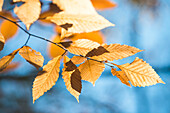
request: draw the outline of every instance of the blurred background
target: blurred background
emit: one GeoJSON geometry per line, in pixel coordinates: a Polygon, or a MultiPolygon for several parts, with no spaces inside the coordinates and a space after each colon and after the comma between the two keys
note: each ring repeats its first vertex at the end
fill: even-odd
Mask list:
{"type": "MultiPolygon", "coordinates": [[[[14,60],[14,64],[7,71],[0,73],[0,113],[170,113],[170,62],[170,23],[170,0],[113,0],[118,6],[104,10],[99,10],[97,12],[116,25],[115,27],[111,27],[104,29],[101,31],[104,37],[103,41],[109,44],[116,43],[124,44],[136,47],[146,51],[137,54],[134,56],[121,60],[115,61],[115,63],[122,64],[132,62],[137,57],[141,58],[148,62],[156,71],[166,84],[158,84],[144,88],[134,87],[131,88],[121,83],[119,79],[115,77],[113,77],[110,71],[110,67],[107,67],[100,78],[96,82],[95,88],[91,83],[83,82],[83,88],[80,97],[80,103],[77,103],[76,99],[68,92],[61,76],[54,87],[37,100],[34,105],[32,102],[32,85],[37,73],[36,69],[17,54],[14,60]]],[[[28,36],[22,31],[18,29],[14,37],[9,39],[6,44],[4,50],[0,52],[0,57],[7,55],[24,44],[28,36]]],[[[30,29],[31,33],[50,39],[56,34],[54,25],[41,22],[42,21],[37,21],[30,29]]],[[[49,52],[50,46],[47,42],[35,38],[31,38],[28,45],[37,51],[41,52],[45,59],[45,64],[52,58],[49,52]]],[[[10,11],[15,6],[10,4],[11,0],[5,0],[4,9],[10,11]]],[[[41,8],[45,11],[49,8],[49,0],[42,0],[45,5],[41,8]]],[[[8,32],[10,32],[11,28],[8,28],[8,32]]],[[[19,24],[24,27],[22,23],[19,24]]],[[[11,13],[15,16],[17,15],[11,13]]]]}

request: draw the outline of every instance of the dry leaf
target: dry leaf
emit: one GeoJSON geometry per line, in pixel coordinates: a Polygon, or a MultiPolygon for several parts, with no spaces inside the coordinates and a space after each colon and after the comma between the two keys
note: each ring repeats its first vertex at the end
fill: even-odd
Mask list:
{"type": "Polygon", "coordinates": [[[92,40],[84,39],[79,39],[75,41],[68,47],[66,47],[69,51],[70,52],[77,55],[81,55],[85,56],[87,53],[93,49],[98,47],[99,45],[100,47],[100,44],[96,42],[90,41],[92,40]]]}
{"type": "Polygon", "coordinates": [[[28,62],[33,65],[38,69],[43,66],[44,59],[40,52],[37,52],[30,47],[29,46],[25,46],[19,50],[19,54],[28,62]]]}
{"type": "Polygon", "coordinates": [[[4,20],[1,24],[1,29],[0,27],[1,31],[0,32],[2,33],[6,41],[12,37],[17,33],[18,27],[13,23],[6,20],[4,20]],[[10,32],[9,33],[9,31],[10,31],[10,32]]]}
{"type": "Polygon", "coordinates": [[[141,59],[140,59],[137,57],[133,62],[129,64],[129,63],[121,65],[115,65],[119,68],[124,72],[132,84],[132,85],[136,87],[137,86],[141,87],[141,86],[143,87],[151,85],[155,85],[157,83],[164,83],[158,75],[150,65],[141,59]]]}
{"type": "Polygon", "coordinates": [[[0,71],[3,71],[9,64],[14,58],[16,54],[17,54],[20,49],[19,47],[19,49],[15,50],[11,53],[9,55],[5,56],[1,59],[0,60],[0,71]]]}
{"type": "Polygon", "coordinates": [[[125,73],[122,71],[117,71],[115,70],[117,69],[113,68],[112,67],[111,72],[113,75],[114,76],[115,76],[120,79],[120,80],[123,84],[127,84],[126,85],[131,87],[130,82],[129,84],[129,80],[125,73]]]}
{"type": "Polygon", "coordinates": [[[0,32],[0,51],[4,48],[5,40],[2,34],[0,32]]]}
{"type": "Polygon", "coordinates": [[[117,5],[109,0],[91,0],[92,3],[94,7],[98,10],[103,10],[108,8],[112,8],[116,6],[117,5]]]}
{"type": "Polygon", "coordinates": [[[2,11],[2,8],[4,0],[0,0],[0,11],[2,11]]]}
{"type": "Polygon", "coordinates": [[[57,4],[60,8],[60,9],[64,10],[63,12],[55,14],[54,16],[48,17],[47,16],[47,20],[50,20],[58,25],[62,25],[67,23],[69,24],[73,24],[73,26],[69,28],[67,29],[69,30],[62,29],[62,32],[61,37],[69,36],[70,35],[74,33],[83,33],[88,32],[97,31],[110,26],[114,26],[115,25],[111,23],[103,17],[98,14],[97,13],[94,8],[90,0],[68,0],[53,0],[53,2],[57,4]]]}
{"type": "Polygon", "coordinates": [[[104,61],[108,60],[111,61],[125,58],[135,54],[139,52],[144,51],[137,48],[126,45],[114,44],[106,45],[108,44],[102,44],[104,45],[100,46],[96,49],[96,48],[92,50],[88,53],[87,53],[86,57],[90,57],[97,60],[104,61]]]}
{"type": "Polygon", "coordinates": [[[78,56],[73,56],[71,59],[71,61],[75,64],[79,64],[83,63],[86,59],[86,58],[78,56]]]}
{"type": "Polygon", "coordinates": [[[19,7],[16,6],[14,9],[14,11],[20,19],[26,26],[27,29],[29,30],[30,25],[36,21],[39,17],[41,10],[41,5],[39,1],[40,0],[14,0],[14,2],[24,1],[25,3],[19,7]]]}
{"type": "Polygon", "coordinates": [[[33,104],[35,101],[36,100],[46,92],[52,88],[52,85],[53,87],[58,79],[59,75],[60,68],[59,70],[60,65],[60,61],[62,57],[61,56],[57,56],[59,57],[56,57],[52,60],[48,62],[48,64],[43,67],[43,71],[39,72],[37,77],[35,79],[33,85],[33,90],[32,88],[33,95],[32,93],[33,97],[33,104]]]}
{"type": "Polygon", "coordinates": [[[64,62],[64,66],[63,71],[62,73],[65,84],[67,89],[77,100],[79,103],[79,94],[80,96],[82,86],[81,81],[80,71],[79,71],[74,63],[66,56],[65,55],[64,62]]]}
{"type": "Polygon", "coordinates": [[[94,86],[95,84],[95,82],[100,76],[104,70],[105,69],[105,65],[102,63],[96,61],[90,60],[86,60],[85,63],[81,64],[78,68],[80,70],[81,74],[82,80],[85,80],[91,82],[94,86]]]}
{"type": "MultiPolygon", "coordinates": [[[[50,57],[54,58],[55,57],[63,54],[65,51],[61,48],[54,44],[51,44],[50,42],[49,49],[49,53],[50,57]]],[[[58,36],[56,36],[51,40],[56,43],[60,42],[60,37],[58,36]]]]}

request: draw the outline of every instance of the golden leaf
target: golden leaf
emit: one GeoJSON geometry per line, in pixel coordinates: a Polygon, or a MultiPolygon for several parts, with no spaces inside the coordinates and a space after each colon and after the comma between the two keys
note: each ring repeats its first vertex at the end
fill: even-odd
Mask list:
{"type": "Polygon", "coordinates": [[[77,100],[79,103],[79,94],[80,96],[82,86],[81,81],[80,71],[79,71],[74,63],[66,56],[65,55],[64,62],[64,66],[63,71],[62,73],[65,84],[67,89],[77,100]]]}
{"type": "Polygon", "coordinates": [[[3,35],[6,41],[12,37],[17,33],[18,27],[13,23],[6,20],[4,20],[1,24],[1,31],[0,31],[3,35]],[[9,32],[6,31],[11,31],[9,32]]]}
{"type": "Polygon", "coordinates": [[[100,44],[96,42],[90,41],[92,40],[84,39],[79,39],[75,41],[74,41],[70,46],[66,47],[69,51],[70,52],[77,55],[83,55],[83,56],[87,54],[87,53],[93,49],[98,47],[99,45],[100,47],[100,44]]]}
{"type": "Polygon", "coordinates": [[[37,52],[30,47],[29,46],[25,46],[19,50],[19,54],[28,62],[33,65],[38,69],[43,66],[44,59],[40,52],[37,52]]]}
{"type": "Polygon", "coordinates": [[[56,57],[52,60],[48,62],[48,64],[43,67],[43,71],[39,72],[37,77],[35,79],[33,85],[33,90],[32,88],[33,95],[32,93],[33,97],[33,104],[35,101],[36,100],[46,92],[52,88],[52,85],[53,87],[58,79],[59,75],[60,68],[59,70],[60,64],[60,59],[63,57],[59,56],[58,56],[56,57]]]}
{"type": "Polygon", "coordinates": [[[20,48],[16,50],[15,50],[11,53],[9,55],[5,56],[1,59],[0,60],[0,71],[4,70],[14,58],[16,54],[17,54],[20,49],[20,48]]]}
{"type": "Polygon", "coordinates": [[[117,70],[113,68],[112,67],[111,72],[113,75],[114,76],[115,76],[120,79],[120,81],[128,86],[131,86],[129,82],[129,80],[125,73],[122,71],[115,71],[117,70]]]}
{"type": "Polygon", "coordinates": [[[4,48],[5,40],[2,34],[0,32],[0,51],[4,48]]]}
{"type": "Polygon", "coordinates": [[[136,87],[137,86],[141,87],[141,86],[143,87],[151,85],[155,85],[157,83],[163,83],[165,84],[154,70],[150,65],[141,59],[140,59],[137,57],[133,62],[129,64],[129,63],[121,65],[115,65],[119,68],[124,72],[132,84],[132,85],[136,87]]]}
{"type": "Polygon", "coordinates": [[[71,59],[71,61],[75,64],[79,64],[83,63],[86,59],[86,58],[78,56],[73,56],[71,59]]]}
{"type": "MultiPolygon", "coordinates": [[[[63,54],[65,51],[61,48],[54,44],[51,44],[50,42],[49,47],[49,53],[50,57],[54,58],[55,57],[63,54]]],[[[56,36],[52,38],[52,41],[56,43],[60,42],[60,37],[58,36],[56,36]]]]}
{"type": "Polygon", "coordinates": [[[91,0],[92,3],[94,7],[98,10],[103,10],[108,8],[112,8],[116,6],[117,5],[109,0],[91,0]]]}
{"type": "Polygon", "coordinates": [[[0,11],[2,11],[2,8],[4,0],[0,0],[0,11]]]}
{"type": "Polygon", "coordinates": [[[103,17],[98,14],[97,13],[94,8],[90,0],[68,0],[53,0],[53,3],[56,3],[60,8],[61,9],[65,11],[58,13],[53,16],[49,17],[47,17],[47,20],[50,20],[58,25],[71,24],[73,24],[72,27],[68,28],[68,30],[66,29],[62,29],[61,37],[69,36],[70,35],[74,33],[83,33],[88,32],[97,31],[110,26],[114,26],[115,25],[111,23],[103,17]]]}
{"type": "Polygon", "coordinates": [[[137,48],[126,45],[114,44],[106,45],[108,44],[102,44],[104,45],[100,46],[96,49],[91,50],[89,53],[87,53],[86,57],[90,57],[97,60],[104,61],[108,60],[111,61],[125,58],[135,54],[139,52],[144,51],[137,48]]]}
{"type": "Polygon", "coordinates": [[[80,70],[81,74],[82,80],[85,80],[91,82],[94,86],[95,84],[95,82],[100,76],[104,70],[105,69],[105,65],[102,63],[96,61],[90,60],[86,60],[85,63],[81,64],[78,68],[80,70]]]}
{"type": "Polygon", "coordinates": [[[18,7],[16,6],[14,9],[14,11],[20,19],[26,26],[27,29],[29,30],[30,25],[36,21],[39,17],[41,10],[41,5],[39,1],[40,0],[14,0],[14,2],[24,1],[25,2],[22,6],[18,7]]]}

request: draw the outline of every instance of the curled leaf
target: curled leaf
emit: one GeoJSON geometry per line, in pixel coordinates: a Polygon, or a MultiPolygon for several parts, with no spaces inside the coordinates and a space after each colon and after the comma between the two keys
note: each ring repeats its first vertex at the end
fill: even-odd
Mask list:
{"type": "Polygon", "coordinates": [[[5,43],[5,40],[2,34],[0,32],[0,52],[3,48],[5,43]]]}
{"type": "Polygon", "coordinates": [[[81,74],[82,80],[85,80],[91,82],[94,86],[95,84],[95,82],[100,76],[104,70],[105,69],[105,65],[102,63],[96,61],[90,60],[86,60],[85,63],[81,64],[78,68],[80,70],[81,74]]]}
{"type": "Polygon", "coordinates": [[[3,71],[10,63],[14,58],[16,54],[17,54],[20,49],[19,47],[19,49],[15,50],[11,53],[9,55],[5,56],[1,59],[0,60],[0,71],[3,71]]]}
{"type": "Polygon", "coordinates": [[[34,81],[32,90],[33,94],[32,93],[33,97],[33,104],[35,101],[36,100],[46,92],[52,88],[52,85],[53,87],[58,79],[59,75],[60,68],[59,70],[60,65],[60,61],[62,57],[61,56],[57,56],[59,57],[56,57],[50,61],[49,60],[48,64],[43,67],[43,71],[39,72],[37,77],[36,77],[34,81]]]}
{"type": "Polygon", "coordinates": [[[158,75],[150,65],[141,59],[140,59],[137,57],[133,62],[129,64],[129,63],[121,65],[115,65],[119,68],[125,73],[128,79],[129,79],[133,86],[137,86],[141,87],[141,86],[143,87],[151,85],[155,85],[157,83],[164,83],[158,75]]]}
{"type": "Polygon", "coordinates": [[[33,65],[38,69],[43,66],[44,59],[40,52],[37,52],[30,47],[29,46],[25,46],[19,50],[19,54],[28,62],[33,65]]]}

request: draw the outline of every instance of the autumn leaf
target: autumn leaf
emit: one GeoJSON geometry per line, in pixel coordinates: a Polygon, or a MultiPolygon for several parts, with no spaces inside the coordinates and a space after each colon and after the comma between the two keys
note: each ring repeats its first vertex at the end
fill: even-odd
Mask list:
{"type": "Polygon", "coordinates": [[[39,72],[37,77],[35,79],[33,85],[33,90],[32,88],[33,95],[32,93],[33,97],[33,104],[35,101],[36,100],[46,92],[52,88],[52,85],[53,87],[58,79],[59,75],[60,68],[59,70],[60,65],[60,61],[62,57],[60,56],[58,56],[56,57],[50,61],[49,60],[48,64],[43,67],[43,71],[39,72]]]}
{"type": "Polygon", "coordinates": [[[112,67],[111,72],[113,75],[114,76],[115,76],[120,79],[120,80],[122,83],[128,85],[126,86],[131,86],[129,82],[129,80],[125,73],[122,71],[117,71],[115,70],[117,69],[113,68],[112,67]]]}
{"type": "MultiPolygon", "coordinates": [[[[100,47],[100,44],[96,42],[90,41],[92,40],[84,39],[79,39],[75,41],[70,45],[71,46],[66,47],[69,51],[70,52],[77,55],[85,55],[90,51],[93,49],[98,47],[99,45],[100,47]]],[[[65,47],[63,44],[62,45],[65,47]]]]}
{"type": "Polygon", "coordinates": [[[2,8],[4,0],[0,0],[0,11],[2,11],[2,8]]]}
{"type": "Polygon", "coordinates": [[[144,51],[137,48],[126,45],[114,44],[106,45],[108,44],[104,44],[98,47],[99,48],[94,48],[94,49],[87,53],[86,57],[91,57],[92,59],[101,60],[99,61],[104,61],[108,60],[111,61],[125,58],[135,54],[139,52],[144,51]]]}
{"type": "Polygon", "coordinates": [[[61,37],[69,36],[70,35],[76,33],[84,33],[101,30],[102,29],[110,26],[114,26],[115,25],[111,23],[103,17],[98,14],[97,13],[94,8],[90,0],[68,0],[53,0],[53,2],[57,4],[60,8],[61,9],[65,11],[58,13],[57,13],[53,16],[50,17],[50,16],[45,19],[50,20],[60,26],[61,25],[63,25],[67,23],[69,24],[73,24],[73,26],[69,28],[67,29],[69,30],[62,29],[62,32],[61,37]],[[85,9],[87,10],[84,10],[85,9]]]}
{"type": "Polygon", "coordinates": [[[75,64],[79,64],[83,63],[86,59],[86,58],[78,56],[73,56],[71,59],[71,61],[75,64]]]}
{"type": "Polygon", "coordinates": [[[39,0],[13,0],[13,2],[17,2],[21,1],[25,3],[19,7],[16,6],[14,9],[14,11],[21,21],[25,24],[27,29],[29,30],[30,25],[36,21],[39,17],[41,10],[41,5],[39,0]]]}
{"type": "Polygon", "coordinates": [[[119,68],[125,73],[127,77],[130,81],[132,84],[132,85],[136,87],[137,86],[141,87],[141,86],[143,87],[151,85],[155,85],[157,83],[163,83],[165,84],[154,70],[150,65],[141,59],[140,59],[137,57],[133,62],[129,64],[129,63],[121,65],[115,65],[119,68]]]}
{"type": "Polygon", "coordinates": [[[0,32],[2,33],[6,41],[15,35],[16,35],[18,28],[15,24],[6,20],[4,20],[1,24],[0,32]],[[9,31],[11,32],[6,32],[9,31]]]}
{"type": "Polygon", "coordinates": [[[78,68],[80,70],[81,74],[82,80],[85,80],[91,82],[94,86],[97,79],[98,79],[104,70],[105,69],[105,65],[102,63],[96,61],[90,60],[86,60],[85,63],[81,64],[78,68]]]}
{"type": "Polygon", "coordinates": [[[109,0],[91,0],[92,3],[94,7],[98,10],[102,10],[115,7],[117,5],[109,0]]]}
{"type": "Polygon", "coordinates": [[[0,52],[3,48],[5,43],[5,40],[2,34],[0,32],[0,52]]]}
{"type": "Polygon", "coordinates": [[[19,54],[28,62],[33,65],[38,69],[43,66],[44,59],[40,52],[37,52],[30,47],[29,46],[25,46],[19,50],[19,54]]]}
{"type": "Polygon", "coordinates": [[[77,68],[75,64],[66,56],[64,58],[64,66],[63,71],[62,73],[65,84],[67,89],[77,100],[79,103],[79,96],[81,92],[82,85],[81,80],[80,72],[77,68]]]}
{"type": "Polygon", "coordinates": [[[14,70],[19,67],[20,63],[18,62],[13,62],[11,63],[2,71],[0,73],[3,73],[8,72],[14,70]]]}
{"type": "Polygon", "coordinates": [[[17,54],[20,49],[19,47],[19,49],[15,50],[11,53],[9,55],[5,56],[1,59],[0,60],[0,71],[3,71],[9,64],[14,58],[16,54],[17,54]]]}

